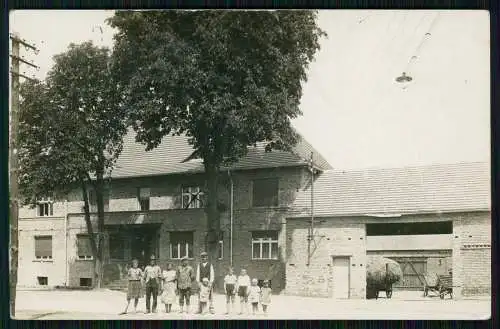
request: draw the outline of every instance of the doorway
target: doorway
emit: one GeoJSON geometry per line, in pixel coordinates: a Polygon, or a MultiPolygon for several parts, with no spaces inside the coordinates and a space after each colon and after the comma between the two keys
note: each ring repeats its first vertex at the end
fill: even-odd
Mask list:
{"type": "Polygon", "coordinates": [[[158,228],[153,226],[142,226],[135,228],[130,233],[130,255],[132,259],[137,259],[139,263],[139,267],[144,267],[149,264],[149,260],[151,255],[155,255],[158,260],[158,256],[159,247],[159,241],[158,237],[159,235],[158,228]]]}
{"type": "Polygon", "coordinates": [[[333,287],[333,292],[332,296],[336,299],[349,299],[350,283],[350,257],[346,256],[339,257],[333,256],[332,259],[332,265],[333,287]]]}

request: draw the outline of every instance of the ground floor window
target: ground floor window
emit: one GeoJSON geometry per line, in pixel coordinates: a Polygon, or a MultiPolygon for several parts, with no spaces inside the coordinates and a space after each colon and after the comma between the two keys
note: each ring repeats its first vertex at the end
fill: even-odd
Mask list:
{"type": "Polygon", "coordinates": [[[278,259],[278,231],[256,231],[252,233],[252,259],[278,259]]]}
{"type": "Polygon", "coordinates": [[[46,260],[52,259],[52,236],[35,236],[35,258],[41,260],[48,259],[46,260]]]}
{"type": "Polygon", "coordinates": [[[44,286],[48,285],[48,277],[43,276],[42,278],[42,276],[38,276],[37,279],[38,285],[44,285],[44,286]]]}
{"type": "Polygon", "coordinates": [[[87,234],[81,234],[77,235],[77,249],[78,259],[83,260],[92,260],[93,258],[91,244],[90,236],[87,234]]]}
{"type": "Polygon", "coordinates": [[[193,258],[193,232],[170,232],[170,258],[175,259],[180,259],[184,257],[193,258]]]}

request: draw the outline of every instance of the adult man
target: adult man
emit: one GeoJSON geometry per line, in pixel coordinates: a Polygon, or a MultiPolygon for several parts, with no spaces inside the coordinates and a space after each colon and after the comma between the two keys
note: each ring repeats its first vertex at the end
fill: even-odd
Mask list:
{"type": "MultiPolygon", "coordinates": [[[[209,298],[209,307],[210,313],[214,314],[213,301],[213,285],[215,277],[213,265],[208,261],[208,255],[205,251],[200,254],[201,260],[202,261],[198,264],[196,274],[196,280],[199,286],[201,286],[203,278],[207,278],[209,282],[210,291],[209,298]]],[[[201,313],[201,305],[199,302],[198,309],[198,313],[201,313]]]]}
{"type": "Polygon", "coordinates": [[[150,300],[153,296],[152,312],[156,313],[157,305],[157,301],[160,284],[161,273],[161,269],[156,263],[156,259],[154,255],[151,255],[150,260],[150,264],[145,267],[144,274],[144,279],[146,287],[146,313],[151,313],[151,307],[150,300]]]}
{"type": "Polygon", "coordinates": [[[184,301],[186,305],[185,313],[189,313],[190,300],[191,294],[191,289],[192,283],[195,279],[194,272],[193,268],[188,265],[188,260],[186,256],[181,259],[181,264],[177,270],[177,286],[179,294],[179,302],[180,308],[179,313],[184,313],[184,301]]]}

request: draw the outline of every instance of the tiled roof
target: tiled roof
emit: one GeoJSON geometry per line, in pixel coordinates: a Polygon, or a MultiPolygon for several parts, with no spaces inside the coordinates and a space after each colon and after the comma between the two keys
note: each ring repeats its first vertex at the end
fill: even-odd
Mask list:
{"type": "MultiPolygon", "coordinates": [[[[330,170],[322,173],[314,183],[314,212],[316,216],[336,216],[431,213],[483,210],[490,210],[491,204],[490,181],[490,163],[478,162],[447,164],[400,168],[347,171],[330,170]]],[[[310,184],[298,194],[293,207],[300,212],[310,213],[311,189],[310,184]]]]}
{"type": "MultiPolygon", "coordinates": [[[[161,144],[156,148],[146,153],[145,146],[135,141],[135,133],[131,129],[128,134],[124,137],[124,147],[120,156],[112,173],[112,178],[120,178],[187,173],[199,173],[204,171],[203,163],[197,159],[184,162],[193,152],[192,146],[188,144],[188,137],[184,136],[168,136],[163,139],[161,144]]],[[[327,161],[313,149],[311,145],[301,138],[301,140],[295,147],[293,152],[284,152],[280,151],[264,152],[265,143],[258,143],[256,148],[250,147],[247,155],[230,168],[234,170],[243,170],[263,168],[282,167],[304,165],[310,157],[310,151],[314,152],[314,160],[317,167],[323,170],[332,169],[327,161]]]]}

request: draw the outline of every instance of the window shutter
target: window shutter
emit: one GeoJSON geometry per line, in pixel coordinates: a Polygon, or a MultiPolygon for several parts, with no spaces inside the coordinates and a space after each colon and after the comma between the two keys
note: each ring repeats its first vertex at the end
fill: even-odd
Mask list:
{"type": "Polygon", "coordinates": [[[90,236],[86,235],[78,235],[77,238],[77,246],[78,256],[92,256],[92,252],[90,240],[90,236]]]}
{"type": "Polygon", "coordinates": [[[37,236],[39,237],[35,237],[35,256],[38,257],[52,257],[52,237],[50,236],[37,236]]]}

